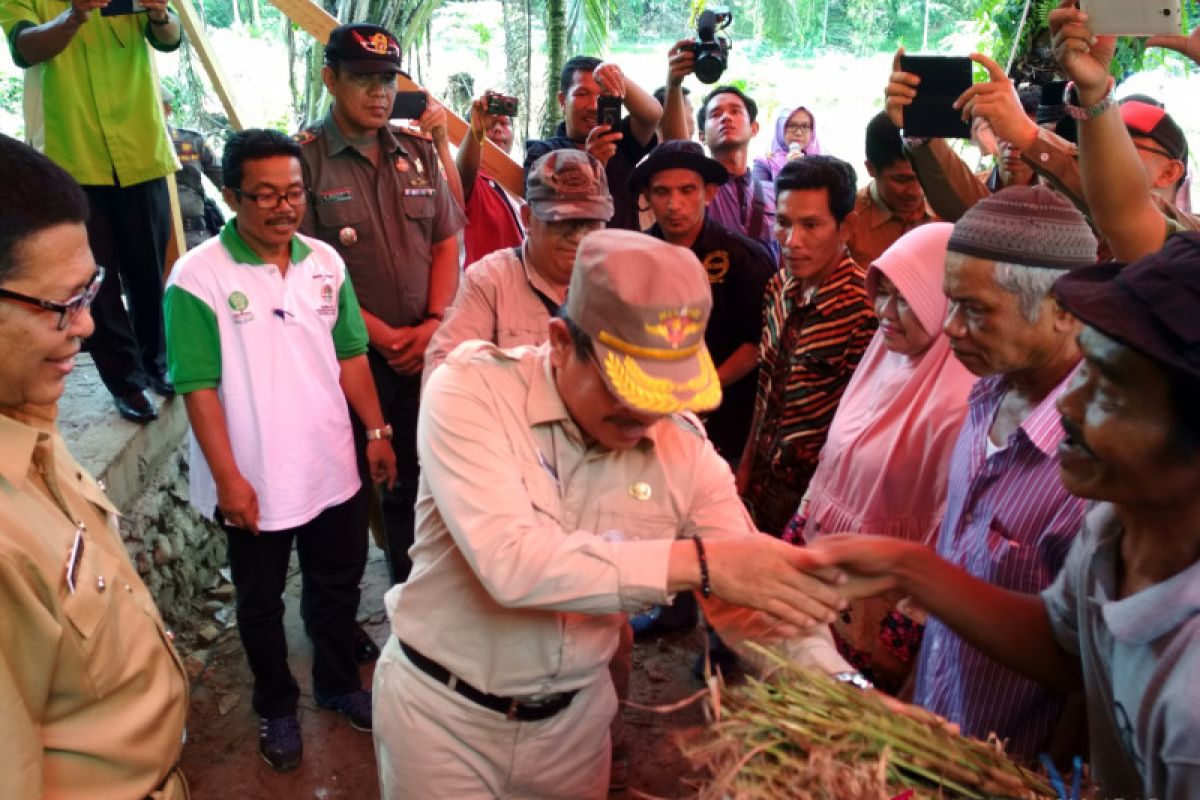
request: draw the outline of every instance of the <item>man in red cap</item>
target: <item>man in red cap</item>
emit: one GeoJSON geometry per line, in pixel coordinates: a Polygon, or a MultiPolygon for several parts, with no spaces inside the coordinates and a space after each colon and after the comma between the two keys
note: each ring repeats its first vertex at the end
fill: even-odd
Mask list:
{"type": "Polygon", "coordinates": [[[1200,670],[1200,306],[1200,233],[1174,235],[1162,250],[1126,267],[1115,263],[1077,268],[1057,280],[1053,289],[1058,301],[1084,324],[1078,340],[1084,363],[1056,402],[1066,436],[1057,449],[1061,482],[1073,495],[1093,501],[1055,582],[1038,595],[1008,591],[970,576],[922,546],[898,540],[859,536],[825,538],[814,547],[849,569],[868,575],[883,575],[983,653],[1061,692],[1085,688],[1092,774],[1102,796],[1186,800],[1200,796],[1200,696],[1194,679],[1200,670]]]}
{"type": "Polygon", "coordinates": [[[774,633],[798,659],[834,673],[846,668],[818,621],[831,619],[838,595],[809,553],[755,531],[734,489],[733,477],[690,412],[708,410],[721,401],[720,381],[703,339],[713,301],[705,272],[692,252],[633,232],[609,229],[590,233],[580,244],[563,313],[549,323],[549,341],[541,347],[505,351],[482,341],[462,345],[429,377],[422,406],[418,442],[422,465],[413,574],[385,596],[393,632],[375,669],[375,739],[383,797],[532,797],[580,800],[605,797],[610,783],[609,725],[617,706],[607,667],[627,615],[668,600],[671,593],[697,590],[710,620],[731,644],[774,633]]]}
{"type": "MultiPolygon", "coordinates": [[[[1160,249],[1168,235],[1183,230],[1200,230],[1200,217],[1181,211],[1175,203],[1188,171],[1188,145],[1181,128],[1162,107],[1146,96],[1134,95],[1117,104],[1114,100],[1115,84],[1108,71],[1115,48],[1115,36],[1093,36],[1084,12],[1064,5],[1050,14],[1056,59],[1073,84],[1067,112],[1079,119],[1079,154],[1084,196],[1094,224],[1107,240],[1115,258],[1129,262],[1160,249]]],[[[1180,50],[1195,59],[1200,55],[1196,33],[1189,39],[1165,36],[1152,43],[1180,50]]]]}

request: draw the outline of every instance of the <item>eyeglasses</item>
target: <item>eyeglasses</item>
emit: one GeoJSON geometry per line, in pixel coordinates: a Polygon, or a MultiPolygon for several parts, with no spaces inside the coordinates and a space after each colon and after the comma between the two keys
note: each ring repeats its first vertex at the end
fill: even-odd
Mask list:
{"type": "Polygon", "coordinates": [[[270,211],[278,208],[282,200],[286,200],[289,205],[293,207],[304,205],[307,201],[307,190],[302,187],[293,187],[282,193],[271,191],[266,191],[254,193],[245,192],[239,189],[233,189],[234,193],[240,197],[248,197],[252,199],[259,210],[270,211]]]}
{"type": "Polygon", "coordinates": [[[70,298],[64,303],[56,302],[33,297],[9,290],[0,288],[0,297],[29,305],[58,314],[57,330],[61,331],[66,329],[84,309],[89,307],[95,299],[104,276],[104,271],[102,267],[98,267],[82,293],[70,298]]]}
{"type": "Polygon", "coordinates": [[[812,124],[802,123],[787,124],[784,129],[785,133],[794,134],[809,132],[813,130],[812,124]]]}
{"type": "Polygon", "coordinates": [[[1181,160],[1163,149],[1154,147],[1136,142],[1134,142],[1135,148],[1142,151],[1156,154],[1164,157],[1170,160],[1181,160]]]}

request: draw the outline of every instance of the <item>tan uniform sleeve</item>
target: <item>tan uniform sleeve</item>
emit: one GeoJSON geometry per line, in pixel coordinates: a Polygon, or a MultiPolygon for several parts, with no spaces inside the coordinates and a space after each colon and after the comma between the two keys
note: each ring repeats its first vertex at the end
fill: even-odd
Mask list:
{"type": "Polygon", "coordinates": [[[916,173],[924,191],[928,204],[941,219],[950,222],[957,221],[972,205],[992,194],[987,187],[949,145],[944,138],[934,138],[921,145],[905,147],[905,152],[916,173]]]}
{"type": "MultiPolygon", "coordinates": [[[[705,616],[724,642],[734,647],[757,668],[765,667],[751,651],[741,646],[745,641],[754,641],[780,648],[795,662],[831,673],[854,670],[837,652],[827,625],[817,625],[797,639],[781,640],[772,631],[774,622],[769,616],[753,610],[729,604],[716,598],[703,599],[697,592],[697,598],[704,610],[705,616]]],[[[699,535],[705,539],[733,536],[768,536],[757,531],[737,494],[732,473],[710,443],[705,441],[703,451],[697,459],[693,498],[689,521],[684,530],[686,536],[699,535]]]]}
{"type": "Polygon", "coordinates": [[[0,661],[0,717],[3,721],[5,743],[0,749],[0,774],[4,775],[5,795],[13,797],[41,797],[43,793],[43,761],[40,712],[46,705],[53,677],[52,660],[59,647],[62,628],[48,608],[50,588],[32,576],[26,568],[7,557],[0,557],[0,661]]]}

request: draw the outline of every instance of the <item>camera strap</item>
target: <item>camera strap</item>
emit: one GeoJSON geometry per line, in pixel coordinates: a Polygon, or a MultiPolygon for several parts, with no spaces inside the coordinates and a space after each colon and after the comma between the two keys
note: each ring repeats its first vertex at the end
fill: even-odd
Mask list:
{"type": "Polygon", "coordinates": [[[762,239],[762,231],[766,213],[765,208],[765,193],[762,185],[755,175],[751,174],[754,189],[754,193],[747,226],[747,234],[751,239],[762,239]]]}

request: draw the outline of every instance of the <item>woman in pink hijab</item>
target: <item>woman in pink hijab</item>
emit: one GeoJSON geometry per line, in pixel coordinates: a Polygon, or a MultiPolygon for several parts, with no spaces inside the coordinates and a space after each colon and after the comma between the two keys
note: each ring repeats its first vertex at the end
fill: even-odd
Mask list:
{"type": "MultiPolygon", "coordinates": [[[[868,270],[867,284],[880,324],[840,402],[805,501],[791,528],[810,543],[824,534],[847,531],[931,542],[938,532],[945,504],[949,460],[967,408],[967,396],[975,378],[953,355],[941,327],[947,312],[947,300],[942,290],[944,258],[952,224],[932,223],[913,229],[896,241],[868,270]]],[[[842,654],[882,689],[897,693],[907,681],[920,642],[921,624],[895,607],[898,597],[856,601],[833,627],[842,654]]]]}

